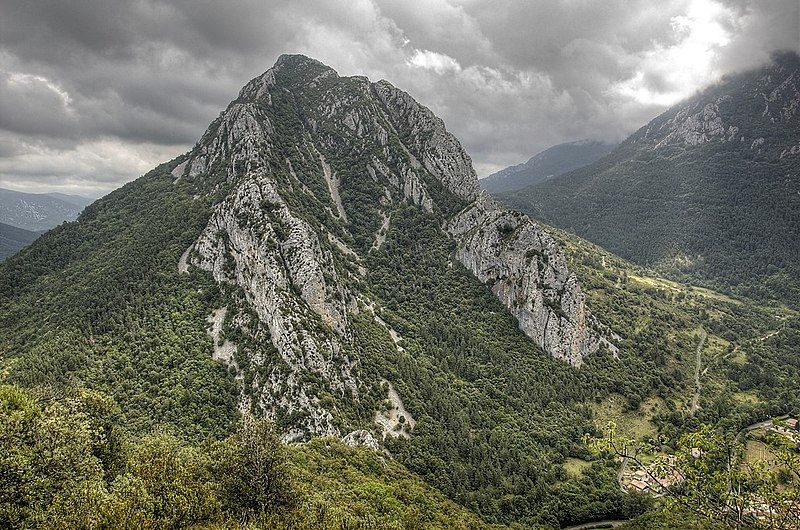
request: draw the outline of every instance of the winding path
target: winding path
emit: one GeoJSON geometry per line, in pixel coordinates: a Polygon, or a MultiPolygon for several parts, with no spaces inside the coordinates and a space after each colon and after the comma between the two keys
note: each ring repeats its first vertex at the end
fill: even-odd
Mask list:
{"type": "MultiPolygon", "coordinates": [[[[752,424],[742,429],[735,437],[736,441],[741,441],[742,437],[748,432],[754,430],[763,429],[767,429],[773,425],[773,419],[769,419],[763,421],[752,424]]],[[[783,416],[778,418],[779,419],[786,417],[787,416],[783,416]]]]}
{"type": "Polygon", "coordinates": [[[699,342],[696,349],[696,364],[694,376],[696,389],[692,401],[690,409],[690,414],[693,416],[698,408],[701,387],[700,382],[701,354],[702,349],[707,338],[707,333],[702,325],[699,328],[701,334],[699,342]]]}

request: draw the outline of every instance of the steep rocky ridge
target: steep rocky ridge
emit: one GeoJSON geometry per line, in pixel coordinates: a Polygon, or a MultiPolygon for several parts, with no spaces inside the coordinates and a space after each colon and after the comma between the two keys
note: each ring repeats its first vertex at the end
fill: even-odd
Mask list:
{"type": "Polygon", "coordinates": [[[652,121],[629,138],[626,142],[633,143],[645,142],[657,149],[673,146],[699,146],[710,142],[723,143],[735,143],[758,154],[782,158],[799,154],[790,152],[797,145],[796,122],[800,113],[800,61],[794,52],[776,53],[771,64],[760,69],[724,79],[701,94],[677,105],[652,121]]]}
{"type": "MultiPolygon", "coordinates": [[[[222,431],[239,410],[274,418],[286,441],[367,430],[383,440],[384,427],[404,416],[403,437],[386,436],[385,443],[425,439],[446,428],[462,392],[481,396],[496,417],[478,428],[490,430],[511,416],[539,417],[558,391],[571,403],[590,391],[570,386],[540,394],[538,378],[556,371],[565,380],[579,378],[575,369],[601,348],[601,324],[590,314],[580,287],[553,239],[528,217],[505,210],[480,190],[470,159],[437,116],[386,81],[373,83],[363,77],[341,77],[322,63],[300,56],[282,56],[273,68],[248,83],[189,151],[89,206],[77,221],[53,230],[0,268],[1,373],[27,384],[76,381],[114,393],[135,430],[170,422],[192,435],[222,431]],[[442,380],[456,385],[442,406],[442,380]]],[[[355,434],[350,441],[369,439],[355,434]]]]}
{"type": "MultiPolygon", "coordinates": [[[[352,357],[351,316],[361,310],[357,298],[371,251],[377,251],[391,226],[392,210],[407,200],[434,216],[457,245],[456,258],[497,295],[519,322],[519,328],[548,353],[576,366],[599,347],[598,335],[575,276],[570,273],[555,242],[527,217],[505,210],[480,191],[470,159],[437,116],[386,81],[372,83],[362,77],[342,78],[322,63],[300,56],[282,56],[273,68],[246,85],[235,100],[209,128],[195,149],[174,163],[173,178],[212,182],[212,189],[230,188],[226,198],[217,205],[202,235],[192,245],[181,267],[193,266],[211,272],[218,282],[240,288],[242,304],[229,315],[231,322],[251,309],[258,315],[282,361],[251,380],[249,392],[262,410],[290,414],[302,411],[301,431],[323,434],[339,434],[335,421],[310,388],[319,384],[334,395],[357,398],[374,383],[360,379],[352,357]],[[316,382],[303,382],[303,372],[316,382]]],[[[251,363],[264,365],[264,359],[253,358],[251,363]]]]}

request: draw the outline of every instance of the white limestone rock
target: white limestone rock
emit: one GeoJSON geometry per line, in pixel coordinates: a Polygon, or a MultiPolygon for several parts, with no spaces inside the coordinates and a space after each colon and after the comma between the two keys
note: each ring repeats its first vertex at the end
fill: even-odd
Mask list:
{"type": "Polygon", "coordinates": [[[480,280],[490,286],[492,291],[517,319],[521,330],[552,356],[578,367],[583,363],[583,357],[597,351],[600,343],[591,325],[592,320],[586,306],[586,300],[575,275],[568,270],[563,254],[553,238],[525,215],[502,208],[487,193],[481,193],[476,202],[468,206],[446,225],[446,229],[458,243],[456,258],[480,280]]]}
{"type": "Polygon", "coordinates": [[[342,442],[349,447],[366,447],[376,451],[380,450],[380,445],[373,435],[373,434],[366,430],[358,430],[351,432],[342,438],[342,442]]]}
{"type": "MultiPolygon", "coordinates": [[[[269,329],[271,341],[293,374],[309,371],[316,374],[336,392],[357,395],[358,385],[352,372],[354,363],[344,353],[343,343],[349,340],[347,309],[349,294],[337,281],[330,252],[323,250],[316,234],[306,222],[292,214],[268,176],[262,172],[248,175],[230,196],[217,207],[202,235],[194,245],[193,265],[211,272],[218,282],[236,284],[242,288],[248,304],[269,329]]],[[[292,400],[284,399],[283,406],[291,412],[298,407],[310,414],[306,426],[315,434],[338,434],[332,424],[332,417],[300,388],[292,400]]]]}

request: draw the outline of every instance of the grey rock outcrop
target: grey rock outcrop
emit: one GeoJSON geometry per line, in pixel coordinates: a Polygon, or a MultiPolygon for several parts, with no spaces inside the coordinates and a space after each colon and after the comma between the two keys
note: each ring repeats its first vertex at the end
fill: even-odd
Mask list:
{"type": "Polygon", "coordinates": [[[503,208],[485,193],[449,222],[446,228],[458,243],[456,256],[478,279],[490,286],[491,290],[518,320],[520,329],[550,354],[575,366],[581,366],[585,355],[596,352],[599,347],[599,340],[593,331],[585,297],[575,275],[568,270],[563,254],[551,236],[525,215],[503,208]]]}
{"type": "Polygon", "coordinates": [[[218,282],[239,285],[249,306],[269,330],[272,343],[289,369],[283,385],[268,384],[285,376],[277,367],[272,367],[271,375],[264,381],[257,379],[252,384],[260,391],[265,385],[282,391],[279,400],[269,392],[262,392],[260,407],[266,411],[283,408],[288,414],[300,409],[307,414],[304,426],[311,433],[338,436],[338,429],[333,426],[331,414],[319,406],[298,380],[298,375],[307,372],[317,374],[335,393],[357,395],[357,384],[352,373],[353,363],[345,353],[341,342],[348,340],[347,309],[349,294],[337,281],[330,251],[324,251],[316,234],[305,221],[293,215],[275,188],[273,181],[263,173],[256,172],[245,176],[232,195],[219,205],[203,233],[194,246],[192,265],[211,272],[218,282]],[[320,321],[325,327],[319,331],[320,321]]]}
{"type": "Polygon", "coordinates": [[[359,430],[351,432],[342,438],[342,442],[349,447],[365,447],[376,451],[380,449],[380,445],[373,435],[368,430],[359,430]]]}
{"type": "Polygon", "coordinates": [[[790,53],[775,55],[773,64],[766,66],[760,75],[731,85],[724,80],[718,85],[674,107],[653,121],[633,136],[633,142],[652,140],[655,149],[671,146],[694,147],[713,142],[724,143],[735,142],[758,152],[772,152],[785,156],[796,143],[796,136],[784,137],[785,131],[792,128],[786,125],[797,119],[800,112],[800,83],[798,79],[798,57],[790,53]]]}

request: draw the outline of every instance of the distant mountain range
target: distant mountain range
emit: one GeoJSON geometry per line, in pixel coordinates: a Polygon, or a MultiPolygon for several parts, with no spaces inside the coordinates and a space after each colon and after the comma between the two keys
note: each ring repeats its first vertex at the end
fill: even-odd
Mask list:
{"type": "Polygon", "coordinates": [[[663,113],[630,137],[615,151],[593,164],[517,192],[498,195],[501,201],[548,223],[571,230],[631,260],[654,267],[677,278],[756,297],[800,301],[800,57],[794,53],[780,53],[767,66],[730,77],[663,113]]]}
{"type": "Polygon", "coordinates": [[[85,207],[94,200],[79,196],[59,193],[52,193],[38,194],[21,192],[0,188],[0,222],[19,228],[31,231],[41,231],[50,229],[66,221],[74,220],[85,207]]]}
{"type": "Polygon", "coordinates": [[[524,163],[509,167],[495,173],[479,181],[481,188],[491,193],[498,193],[519,190],[592,163],[611,152],[616,145],[586,140],[582,140],[559,144],[537,154],[524,163]]]}

